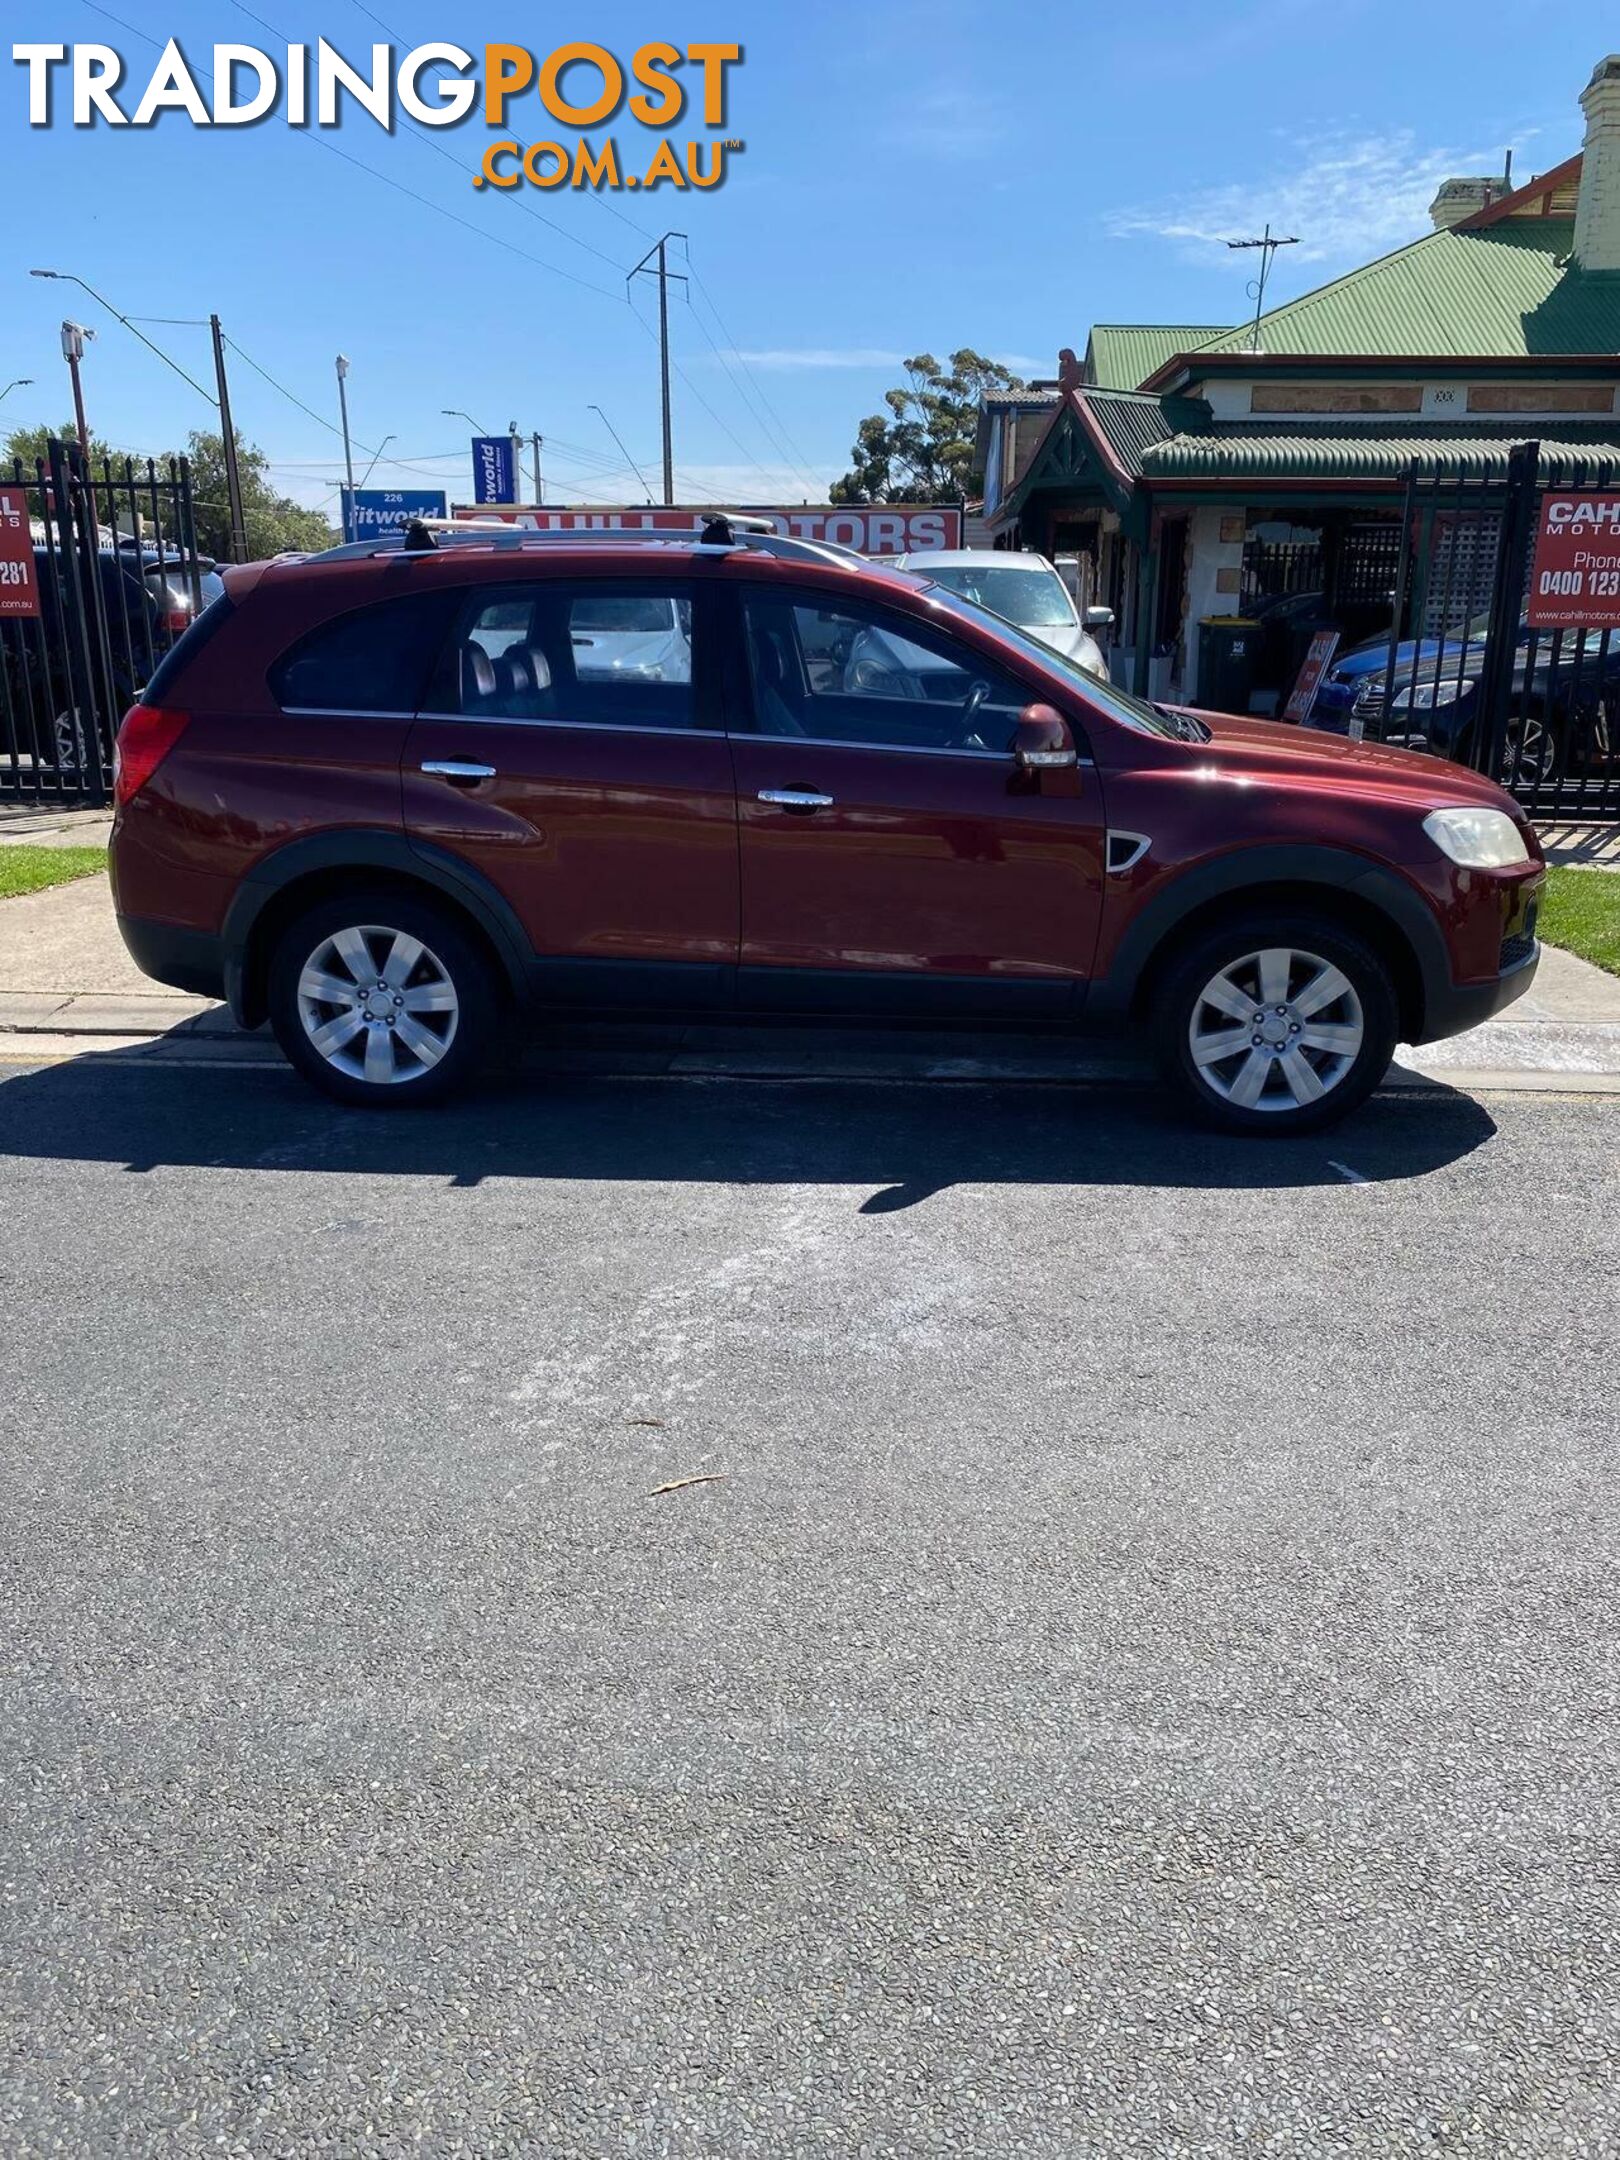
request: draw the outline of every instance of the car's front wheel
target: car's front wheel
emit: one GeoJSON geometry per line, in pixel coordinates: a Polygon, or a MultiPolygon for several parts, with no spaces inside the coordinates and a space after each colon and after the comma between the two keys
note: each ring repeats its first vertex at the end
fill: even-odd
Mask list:
{"type": "Polygon", "coordinates": [[[1359,1106],[1386,1072],[1397,1036],[1397,998],[1387,964],[1364,940],[1325,917],[1302,914],[1272,917],[1256,912],[1195,938],[1172,965],[1162,984],[1154,1014],[1161,1065],[1174,1088],[1203,1121],[1233,1132],[1280,1135],[1320,1130],[1359,1106]]]}
{"type": "Polygon", "coordinates": [[[285,1055],[308,1081],[342,1102],[364,1106],[399,1107],[442,1099],[474,1077],[487,1048],[494,1015],[494,992],[487,960],[449,913],[411,896],[382,890],[347,893],[321,902],[291,924],[279,938],[271,963],[268,1000],[272,1027],[285,1055]]]}

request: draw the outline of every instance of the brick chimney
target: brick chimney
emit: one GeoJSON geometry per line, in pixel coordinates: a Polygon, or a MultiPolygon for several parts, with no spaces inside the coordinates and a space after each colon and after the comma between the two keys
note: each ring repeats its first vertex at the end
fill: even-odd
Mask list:
{"type": "Polygon", "coordinates": [[[1489,205],[1503,191],[1501,182],[1490,176],[1452,177],[1442,182],[1429,210],[1432,223],[1436,230],[1450,229],[1489,205]]]}
{"type": "Polygon", "coordinates": [[[1586,121],[1575,223],[1574,257],[1581,270],[1591,272],[1620,272],[1620,55],[1610,55],[1598,64],[1580,100],[1586,121]]]}

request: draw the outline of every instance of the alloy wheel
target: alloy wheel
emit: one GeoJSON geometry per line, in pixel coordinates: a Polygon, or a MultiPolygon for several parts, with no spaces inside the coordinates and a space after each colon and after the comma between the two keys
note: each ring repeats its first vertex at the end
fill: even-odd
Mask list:
{"type": "Polygon", "coordinates": [[[380,1086],[403,1086],[431,1071],[444,1057],[456,1037],[461,1003],[454,983],[439,957],[421,940],[407,932],[372,923],[343,928],[323,938],[307,958],[297,982],[297,1005],[300,1021],[312,1048],[329,1066],[352,1079],[380,1086]]]}
{"type": "Polygon", "coordinates": [[[1509,735],[1504,758],[1503,783],[1510,787],[1539,785],[1552,777],[1557,760],[1557,741],[1543,718],[1531,717],[1509,735]]]}
{"type": "Polygon", "coordinates": [[[1192,1062],[1204,1084],[1223,1101],[1239,1109],[1264,1113],[1285,1112],[1320,1102],[1345,1080],[1364,1046],[1365,1022],[1361,1001],[1348,976],[1337,965],[1310,952],[1279,946],[1259,949],[1232,960],[1206,983],[1194,1005],[1187,1033],[1192,1062]]]}

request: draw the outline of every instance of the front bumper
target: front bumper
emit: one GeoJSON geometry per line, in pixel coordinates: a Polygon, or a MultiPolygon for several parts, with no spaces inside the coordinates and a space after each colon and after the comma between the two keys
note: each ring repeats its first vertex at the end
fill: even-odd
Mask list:
{"type": "Polygon", "coordinates": [[[1528,953],[1502,972],[1494,981],[1481,984],[1447,985],[1429,988],[1425,1001],[1424,1023],[1421,1039],[1426,1042],[1444,1039],[1464,1032],[1494,1017],[1528,991],[1536,975],[1542,946],[1532,939],[1528,953]]]}

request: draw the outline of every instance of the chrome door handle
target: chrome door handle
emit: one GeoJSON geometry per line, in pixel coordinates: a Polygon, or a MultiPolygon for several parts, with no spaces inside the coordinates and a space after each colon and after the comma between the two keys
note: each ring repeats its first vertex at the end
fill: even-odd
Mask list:
{"type": "Polygon", "coordinates": [[[461,760],[433,760],[423,762],[420,769],[423,773],[455,781],[480,781],[497,777],[497,769],[490,765],[461,760]]]}
{"type": "Polygon", "coordinates": [[[829,795],[805,789],[761,789],[758,794],[758,800],[767,805],[800,811],[821,809],[834,806],[834,799],[829,795]]]}

